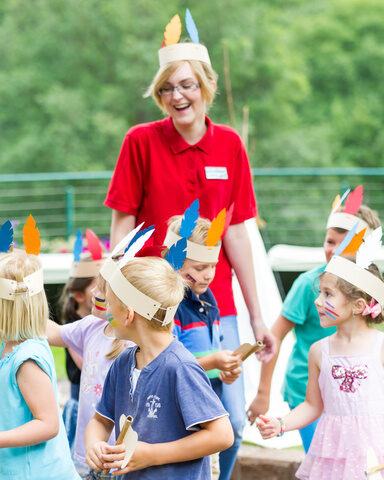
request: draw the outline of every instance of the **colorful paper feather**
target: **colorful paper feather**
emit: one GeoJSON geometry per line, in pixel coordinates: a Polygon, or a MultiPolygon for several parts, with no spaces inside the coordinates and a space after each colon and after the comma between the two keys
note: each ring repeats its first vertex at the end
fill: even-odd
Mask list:
{"type": "Polygon", "coordinates": [[[27,254],[31,254],[38,255],[40,251],[41,243],[39,231],[33,218],[32,215],[29,215],[23,228],[23,239],[25,250],[27,254]]]}
{"type": "Polygon", "coordinates": [[[193,43],[199,44],[199,36],[197,28],[189,9],[187,8],[186,7],[185,20],[186,28],[191,39],[193,43]]]}
{"type": "Polygon", "coordinates": [[[173,267],[176,271],[182,268],[186,258],[187,240],[186,238],[182,238],[175,243],[175,244],[171,246],[165,258],[173,267]]]}
{"type": "Polygon", "coordinates": [[[116,256],[119,252],[129,244],[131,240],[142,227],[144,225],[144,221],[142,223],[129,232],[119,243],[115,246],[110,255],[112,257],[116,256]]]}
{"type": "Polygon", "coordinates": [[[135,235],[136,240],[132,239],[128,248],[119,263],[119,267],[120,269],[130,261],[136,254],[138,252],[142,249],[147,240],[151,237],[154,232],[154,226],[152,226],[147,228],[135,235]]]}
{"type": "Polygon", "coordinates": [[[182,27],[180,18],[178,14],[175,14],[167,25],[164,32],[164,41],[166,46],[167,46],[178,43],[179,40],[181,35],[182,27]]]}
{"type": "Polygon", "coordinates": [[[190,207],[185,210],[181,223],[180,231],[179,232],[179,236],[188,239],[191,235],[196,225],[199,214],[199,201],[197,198],[190,206],[190,207]]]}
{"type": "Polygon", "coordinates": [[[356,264],[362,268],[367,268],[374,260],[377,256],[381,248],[382,244],[382,227],[380,226],[373,231],[365,240],[359,249],[356,255],[356,264]]]}
{"type": "Polygon", "coordinates": [[[76,235],[76,237],[73,250],[74,260],[75,262],[79,262],[82,251],[83,245],[83,241],[82,236],[81,229],[78,229],[76,235]]]}
{"type": "Polygon", "coordinates": [[[210,229],[208,231],[206,243],[206,246],[215,246],[219,241],[223,233],[225,225],[226,214],[226,210],[224,207],[219,213],[212,221],[210,229]]]}
{"type": "Polygon", "coordinates": [[[10,220],[6,220],[0,228],[0,252],[8,252],[13,242],[13,228],[12,224],[10,220]]]}
{"type": "Polygon", "coordinates": [[[345,202],[343,212],[348,214],[355,215],[358,211],[362,203],[363,197],[363,189],[362,185],[360,185],[354,189],[354,191],[349,194],[345,202]]]}
{"type": "Polygon", "coordinates": [[[86,229],[86,236],[88,249],[93,260],[94,262],[103,258],[103,252],[102,245],[99,239],[95,233],[90,229],[86,229]]]}
{"type": "Polygon", "coordinates": [[[154,227],[153,225],[137,232],[133,237],[126,248],[124,252],[125,253],[129,250],[134,243],[142,236],[144,235],[149,231],[155,228],[154,227]]]}
{"type": "Polygon", "coordinates": [[[348,188],[344,193],[341,199],[339,193],[335,198],[335,199],[332,205],[332,213],[336,212],[342,204],[344,200],[349,193],[350,192],[350,188],[348,188]]]}
{"type": "Polygon", "coordinates": [[[355,235],[350,242],[346,247],[341,254],[342,255],[356,255],[356,253],[360,247],[362,245],[364,236],[366,231],[366,228],[365,228],[355,235]]]}
{"type": "Polygon", "coordinates": [[[350,242],[354,236],[358,227],[359,223],[359,221],[357,221],[353,227],[346,235],[343,240],[340,244],[335,253],[334,256],[337,256],[341,254],[341,252],[343,252],[346,247],[350,242]]]}

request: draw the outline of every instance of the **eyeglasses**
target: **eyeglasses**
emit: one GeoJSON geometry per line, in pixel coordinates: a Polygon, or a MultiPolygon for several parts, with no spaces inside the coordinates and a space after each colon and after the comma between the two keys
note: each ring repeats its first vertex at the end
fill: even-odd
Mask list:
{"type": "Polygon", "coordinates": [[[183,84],[174,86],[169,86],[163,87],[158,90],[158,94],[161,96],[169,96],[173,95],[174,91],[177,90],[180,94],[184,95],[185,94],[191,93],[197,89],[201,87],[199,83],[185,83],[187,84],[183,84]]]}

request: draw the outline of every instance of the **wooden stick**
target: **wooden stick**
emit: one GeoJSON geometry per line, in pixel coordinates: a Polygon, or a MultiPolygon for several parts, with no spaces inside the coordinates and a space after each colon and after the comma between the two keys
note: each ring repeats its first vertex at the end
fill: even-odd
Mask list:
{"type": "Polygon", "coordinates": [[[242,356],[242,360],[243,362],[251,355],[260,351],[265,348],[265,344],[264,344],[260,341],[256,341],[256,342],[253,346],[248,343],[241,345],[232,353],[237,354],[241,354],[242,356]]]}
{"type": "Polygon", "coordinates": [[[384,464],[381,464],[370,468],[365,471],[365,475],[368,477],[383,470],[384,470],[384,464]]]}
{"type": "MultiPolygon", "coordinates": [[[[131,416],[127,416],[122,429],[121,430],[119,435],[115,443],[115,445],[120,445],[124,442],[124,438],[126,434],[132,423],[133,419],[131,416]]],[[[103,475],[107,475],[109,473],[109,469],[102,471],[103,475]]]]}

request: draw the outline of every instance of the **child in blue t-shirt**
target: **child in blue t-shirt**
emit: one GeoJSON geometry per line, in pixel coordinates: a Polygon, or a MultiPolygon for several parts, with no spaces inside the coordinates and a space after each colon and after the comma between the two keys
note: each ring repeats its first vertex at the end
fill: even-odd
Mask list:
{"type": "MultiPolygon", "coordinates": [[[[318,279],[349,230],[359,221],[358,232],[365,228],[367,233],[381,225],[376,213],[369,208],[361,204],[362,198],[362,187],[358,186],[353,193],[349,204],[354,201],[354,211],[348,212],[348,197],[345,203],[343,211],[335,210],[328,219],[325,238],[323,246],[327,263],[317,268],[301,274],[294,282],[284,301],[281,313],[271,329],[277,340],[278,352],[270,362],[262,365],[259,387],[255,398],[248,409],[248,417],[252,425],[259,414],[265,414],[268,410],[272,378],[281,343],[287,334],[293,329],[295,333],[296,341],[288,361],[282,393],[291,410],[302,403],[305,399],[308,377],[308,356],[311,345],[315,342],[336,332],[336,327],[322,328],[320,324],[319,316],[314,302],[318,293],[318,279]],[[356,202],[356,193],[359,193],[360,199],[356,202]]],[[[317,425],[316,421],[299,430],[305,451],[307,452],[317,425]]]]}
{"type": "Polygon", "coordinates": [[[96,470],[119,468],[118,474],[124,479],[152,479],[191,478],[195,480],[211,478],[208,455],[227,448],[233,443],[233,433],[227,414],[211,387],[207,377],[192,355],[172,334],[172,320],[178,306],[184,295],[185,281],[167,262],[159,257],[133,258],[124,265],[124,258],[118,267],[111,266],[106,273],[107,287],[107,315],[117,337],[132,340],[137,346],[126,350],[112,364],[105,381],[102,397],[87,428],[85,437],[87,463],[96,470]],[[132,456],[124,469],[125,445],[110,446],[105,442],[115,424],[117,437],[120,432],[119,418],[122,414],[133,416],[132,429],[138,433],[138,442],[132,456]]]}
{"type": "MultiPolygon", "coordinates": [[[[219,237],[214,248],[205,246],[212,224],[209,220],[199,217],[196,221],[196,225],[188,238],[186,258],[180,272],[188,283],[188,287],[175,315],[173,332],[188,350],[196,357],[198,362],[205,370],[215,392],[221,399],[223,382],[229,384],[234,382],[239,376],[241,372],[241,357],[228,350],[221,350],[222,333],[220,323],[220,313],[215,299],[209,287],[213,280],[220,250],[221,242],[219,237]]],[[[171,247],[178,238],[183,220],[183,216],[174,216],[169,221],[169,225],[165,243],[166,247],[171,247]]]]}

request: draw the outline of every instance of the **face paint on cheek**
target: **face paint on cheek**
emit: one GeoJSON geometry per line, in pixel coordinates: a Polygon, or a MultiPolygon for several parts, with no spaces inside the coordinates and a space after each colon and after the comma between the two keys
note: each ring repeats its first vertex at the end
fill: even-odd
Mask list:
{"type": "Polygon", "coordinates": [[[187,279],[193,284],[197,283],[196,282],[196,281],[191,275],[187,273],[186,276],[187,279]]]}
{"type": "Polygon", "coordinates": [[[94,300],[94,304],[96,309],[100,311],[106,311],[106,304],[105,299],[100,299],[102,298],[95,297],[94,300]]]}
{"type": "Polygon", "coordinates": [[[326,300],[326,305],[331,308],[327,308],[327,306],[324,308],[326,312],[326,314],[330,316],[331,318],[335,319],[340,316],[334,311],[334,309],[335,307],[328,302],[326,300]]]}
{"type": "Polygon", "coordinates": [[[121,325],[116,321],[115,321],[113,316],[111,315],[113,314],[107,314],[106,316],[107,320],[111,326],[111,327],[115,327],[121,325]]]}

